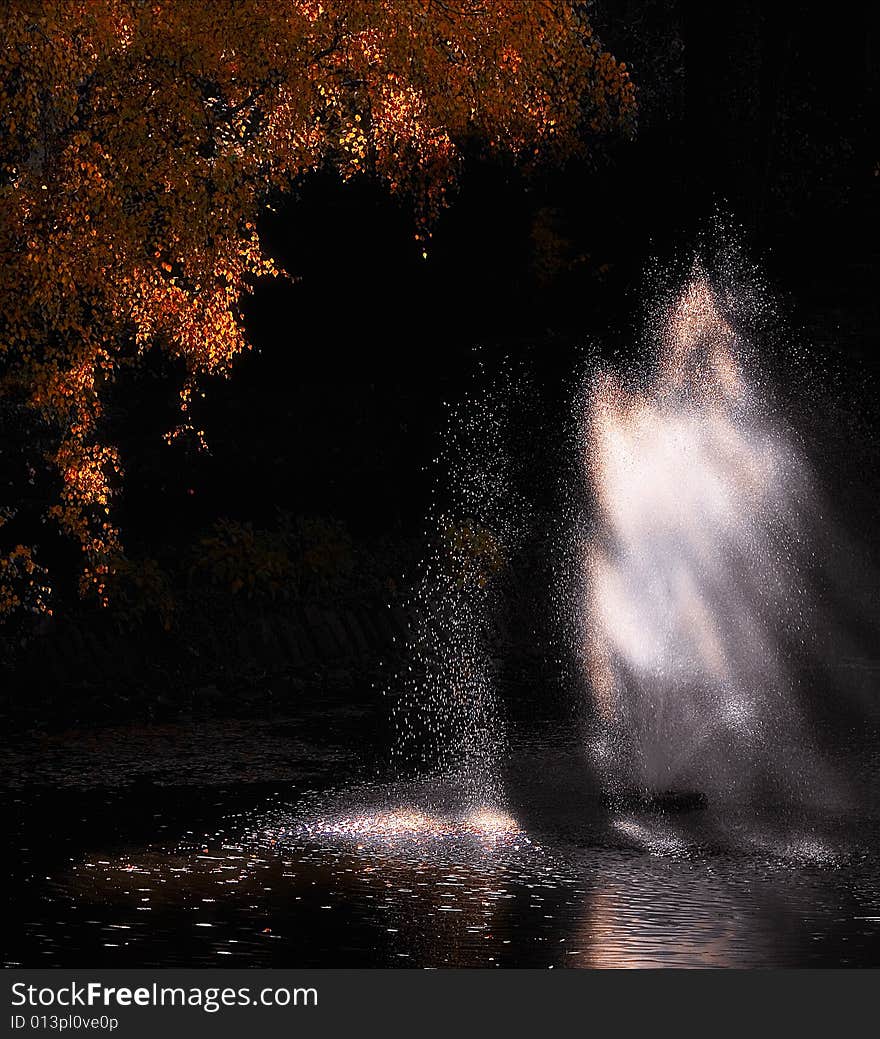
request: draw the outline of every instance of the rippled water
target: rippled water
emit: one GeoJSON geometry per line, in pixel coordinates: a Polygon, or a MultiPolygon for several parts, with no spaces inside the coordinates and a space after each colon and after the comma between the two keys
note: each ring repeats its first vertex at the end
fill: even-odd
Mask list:
{"type": "MultiPolygon", "coordinates": [[[[554,736],[513,746],[507,783],[511,803],[505,810],[475,815],[457,808],[455,785],[439,780],[405,784],[368,784],[337,750],[272,783],[256,771],[252,782],[187,785],[185,763],[177,759],[176,785],[141,782],[125,786],[35,788],[32,783],[11,790],[11,867],[16,897],[6,930],[5,963],[29,966],[500,966],[559,967],[880,965],[880,868],[875,817],[864,809],[845,822],[738,817],[712,809],[675,814],[610,814],[588,787],[574,743],[554,736]]],[[[94,762],[112,757],[104,745],[94,762]]]]}

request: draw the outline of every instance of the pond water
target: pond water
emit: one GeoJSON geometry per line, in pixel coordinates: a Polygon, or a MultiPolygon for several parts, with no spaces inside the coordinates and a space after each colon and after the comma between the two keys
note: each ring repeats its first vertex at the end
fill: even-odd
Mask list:
{"type": "Polygon", "coordinates": [[[444,779],[390,783],[377,781],[382,763],[366,762],[351,738],[365,726],[354,710],[329,727],[338,742],[310,737],[308,726],[241,722],[147,730],[111,730],[79,739],[20,742],[7,761],[11,884],[16,893],[5,927],[4,963],[17,966],[510,967],[771,967],[880,965],[880,869],[876,813],[863,808],[834,822],[723,812],[712,805],[678,813],[610,812],[591,789],[576,741],[552,728],[511,741],[506,779],[510,804],[492,811],[461,809],[454,783],[444,779]]]}

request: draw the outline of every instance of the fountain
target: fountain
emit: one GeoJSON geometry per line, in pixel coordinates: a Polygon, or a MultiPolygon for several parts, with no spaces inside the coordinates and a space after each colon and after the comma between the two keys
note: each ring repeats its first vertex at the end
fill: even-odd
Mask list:
{"type": "Polygon", "coordinates": [[[440,502],[430,516],[430,551],[424,562],[409,603],[413,629],[404,667],[394,684],[392,710],[397,735],[392,755],[400,773],[415,764],[421,771],[442,775],[443,794],[439,796],[456,810],[463,807],[468,818],[505,812],[505,800],[498,769],[506,739],[498,708],[489,632],[497,613],[500,592],[497,577],[519,536],[523,510],[518,508],[512,489],[507,439],[514,385],[504,372],[496,383],[487,383],[451,413],[439,466],[446,484],[437,491],[440,502]]]}
{"type": "Polygon", "coordinates": [[[590,752],[612,802],[620,807],[667,811],[700,808],[708,801],[764,806],[768,803],[833,808],[841,796],[840,783],[815,745],[799,700],[800,664],[814,641],[817,619],[808,588],[813,564],[806,541],[812,490],[810,470],[794,439],[772,412],[749,373],[751,346],[740,330],[736,287],[714,283],[697,264],[657,321],[653,363],[644,374],[593,373],[584,398],[581,463],[587,489],[588,532],[580,547],[580,585],[575,599],[579,648],[593,707],[590,752]]]}
{"type": "MultiPolygon", "coordinates": [[[[441,466],[448,479],[434,516],[435,549],[423,568],[410,609],[415,621],[401,688],[393,703],[397,732],[394,758],[403,777],[408,763],[439,782],[430,794],[400,808],[462,820],[480,812],[509,814],[511,804],[500,767],[511,751],[501,712],[493,625],[509,589],[502,578],[519,560],[569,544],[568,562],[531,612],[556,613],[567,635],[585,691],[589,769],[580,780],[588,798],[598,782],[612,835],[636,842],[645,829],[644,814],[686,814],[712,807],[711,824],[745,814],[753,820],[746,843],[774,848],[808,848],[811,819],[831,816],[852,802],[852,769],[817,720],[818,687],[836,715],[865,713],[828,662],[854,649],[842,610],[827,589],[836,583],[838,598],[856,595],[858,568],[870,585],[868,565],[829,517],[806,451],[768,385],[757,333],[774,310],[758,276],[727,247],[709,264],[696,259],[674,287],[653,292],[646,350],[615,370],[591,357],[575,411],[577,471],[563,476],[558,501],[559,527],[535,504],[553,481],[552,465],[523,467],[520,456],[560,457],[558,429],[520,406],[537,391],[527,378],[505,372],[453,412],[441,466]]],[[[530,617],[519,629],[530,633],[550,664],[559,649],[546,643],[548,629],[530,617]]],[[[870,627],[876,611],[861,610],[870,627]]]]}

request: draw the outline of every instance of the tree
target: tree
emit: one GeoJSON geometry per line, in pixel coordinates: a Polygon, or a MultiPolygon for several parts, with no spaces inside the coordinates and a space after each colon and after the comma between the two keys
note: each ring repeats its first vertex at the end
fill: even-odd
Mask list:
{"type": "MultiPolygon", "coordinates": [[[[238,305],[258,278],[279,273],[261,249],[255,224],[271,193],[287,191],[309,172],[330,166],[346,179],[368,173],[414,203],[414,231],[422,242],[450,194],[463,151],[471,142],[529,163],[580,152],[592,136],[631,128],[636,108],[628,71],[596,41],[582,3],[551,0],[239,0],[211,3],[159,0],[13,0],[0,12],[0,249],[2,253],[0,361],[0,403],[25,409],[46,445],[42,453],[56,484],[44,515],[82,548],[81,590],[105,599],[107,575],[123,544],[111,509],[123,468],[117,448],[102,435],[102,402],[115,375],[159,349],[181,365],[180,426],[167,435],[200,434],[187,420],[201,376],[227,373],[246,346],[238,305]]],[[[30,547],[18,543],[0,573],[36,568],[30,547]]],[[[0,617],[17,603],[11,592],[0,605],[0,617]]],[[[30,596],[44,610],[47,595],[30,596]]]]}

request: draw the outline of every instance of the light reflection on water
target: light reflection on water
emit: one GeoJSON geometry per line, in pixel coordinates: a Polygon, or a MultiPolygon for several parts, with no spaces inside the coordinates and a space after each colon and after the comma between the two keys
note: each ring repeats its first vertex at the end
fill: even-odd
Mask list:
{"type": "Polygon", "coordinates": [[[170,846],[133,846],[82,856],[46,878],[33,877],[25,887],[39,896],[26,902],[15,959],[33,965],[444,966],[621,967],[782,966],[880,963],[880,885],[874,857],[864,852],[834,863],[817,856],[702,847],[694,836],[694,823],[678,826],[673,818],[629,815],[594,827],[585,845],[527,833],[506,810],[447,811],[422,799],[407,806],[402,797],[413,792],[385,788],[369,799],[359,790],[295,810],[280,810],[269,801],[225,819],[216,833],[170,846]]]}

